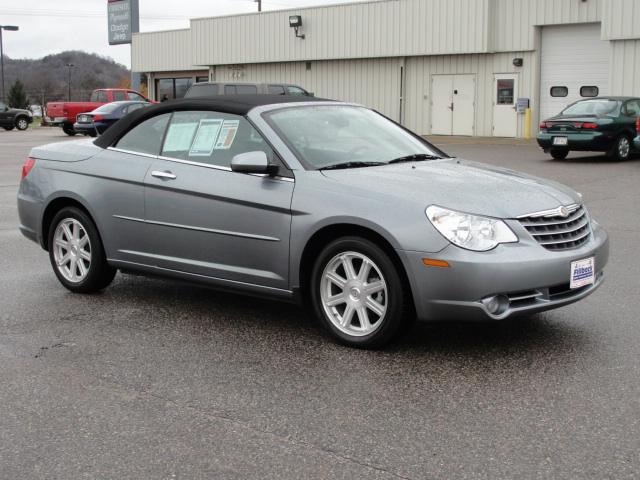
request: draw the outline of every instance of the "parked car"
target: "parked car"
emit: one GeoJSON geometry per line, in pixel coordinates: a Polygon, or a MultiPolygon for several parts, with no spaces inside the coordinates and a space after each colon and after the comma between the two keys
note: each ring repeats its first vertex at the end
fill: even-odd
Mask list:
{"type": "Polygon", "coordinates": [[[570,151],[586,151],[605,152],[609,156],[618,160],[626,160],[632,152],[632,141],[635,135],[635,127],[636,121],[640,115],[640,98],[632,97],[597,97],[576,102],[568,106],[559,114],[540,123],[540,131],[537,137],[538,144],[555,159],[565,159],[570,151]]]}
{"type": "Polygon", "coordinates": [[[33,116],[29,110],[11,108],[0,101],[0,126],[6,130],[12,130],[16,128],[19,130],[26,130],[33,120],[33,116]]]}
{"type": "Polygon", "coordinates": [[[609,250],[607,234],[589,214],[579,194],[565,186],[502,168],[450,157],[430,143],[370,109],[354,104],[289,96],[249,95],[179,100],[143,108],[127,116],[94,141],[73,141],[33,148],[24,166],[17,200],[21,232],[47,250],[55,276],[71,292],[94,292],[111,284],[117,269],[176,278],[222,288],[308,304],[328,331],[345,344],[364,347],[379,346],[391,340],[414,315],[423,320],[480,318],[494,320],[556,308],[585,298],[601,284],[609,250]]]}
{"type": "Polygon", "coordinates": [[[77,121],[73,127],[76,132],[94,137],[105,132],[112,125],[127,114],[150,105],[152,103],[141,101],[123,101],[119,102],[114,102],[107,104],[101,106],[91,112],[77,115],[77,121]]]}
{"type": "Polygon", "coordinates": [[[77,122],[77,115],[83,113],[88,113],[105,104],[117,101],[133,101],[150,102],[145,96],[135,90],[125,89],[109,88],[107,89],[98,89],[93,91],[89,102],[49,102],[47,105],[47,123],[56,126],[60,126],[66,134],[72,136],[77,133],[72,126],[77,122]]]}
{"type": "Polygon", "coordinates": [[[216,95],[256,94],[287,95],[293,95],[307,97],[314,95],[301,87],[293,84],[273,83],[228,82],[200,82],[192,85],[185,94],[185,98],[198,97],[206,97],[216,95]]]}

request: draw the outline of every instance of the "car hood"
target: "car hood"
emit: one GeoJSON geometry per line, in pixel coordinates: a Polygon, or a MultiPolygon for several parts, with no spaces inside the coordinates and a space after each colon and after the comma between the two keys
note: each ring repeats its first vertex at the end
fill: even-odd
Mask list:
{"type": "Polygon", "coordinates": [[[572,189],[555,182],[538,178],[507,169],[459,159],[445,159],[439,160],[372,167],[338,170],[331,170],[321,172],[329,179],[341,183],[361,195],[366,191],[381,195],[395,197],[418,203],[424,206],[436,205],[464,212],[501,218],[515,218],[522,215],[555,208],[561,205],[567,205],[581,202],[580,196],[572,189]]]}

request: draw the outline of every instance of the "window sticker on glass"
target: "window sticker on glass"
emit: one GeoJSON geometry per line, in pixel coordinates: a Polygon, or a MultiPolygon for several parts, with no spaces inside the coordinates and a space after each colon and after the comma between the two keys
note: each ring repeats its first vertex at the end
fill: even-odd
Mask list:
{"type": "Polygon", "coordinates": [[[223,119],[201,119],[195,138],[189,152],[189,156],[211,156],[223,123],[223,119]]]}
{"type": "Polygon", "coordinates": [[[215,150],[223,150],[230,149],[234,141],[239,125],[239,120],[225,120],[223,123],[222,128],[217,141],[215,145],[215,150]]]}
{"type": "Polygon", "coordinates": [[[199,123],[172,123],[167,132],[164,144],[163,152],[169,152],[188,151],[191,145],[195,133],[199,123]]]}

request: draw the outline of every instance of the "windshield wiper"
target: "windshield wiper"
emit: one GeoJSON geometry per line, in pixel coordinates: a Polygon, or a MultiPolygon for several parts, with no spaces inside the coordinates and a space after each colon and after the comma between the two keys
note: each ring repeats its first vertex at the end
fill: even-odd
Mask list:
{"type": "Polygon", "coordinates": [[[438,156],[427,154],[413,154],[394,159],[389,161],[388,164],[400,163],[416,161],[433,160],[443,158],[438,156]]]}
{"type": "Polygon", "coordinates": [[[346,162],[330,165],[322,167],[317,170],[329,170],[340,169],[357,168],[364,167],[385,165],[385,162],[361,161],[349,161],[351,162],[346,162]]]}

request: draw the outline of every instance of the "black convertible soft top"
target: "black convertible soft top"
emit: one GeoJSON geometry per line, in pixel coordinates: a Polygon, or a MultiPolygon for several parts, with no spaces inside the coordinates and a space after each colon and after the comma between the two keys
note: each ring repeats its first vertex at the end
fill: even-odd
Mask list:
{"type": "Polygon", "coordinates": [[[226,95],[207,97],[192,98],[169,101],[134,111],[117,122],[102,135],[94,141],[94,145],[104,148],[111,146],[122,136],[133,127],[147,119],[163,113],[190,110],[209,110],[238,115],[245,115],[252,109],[259,106],[286,103],[324,101],[328,100],[320,98],[290,95],[226,95]]]}

